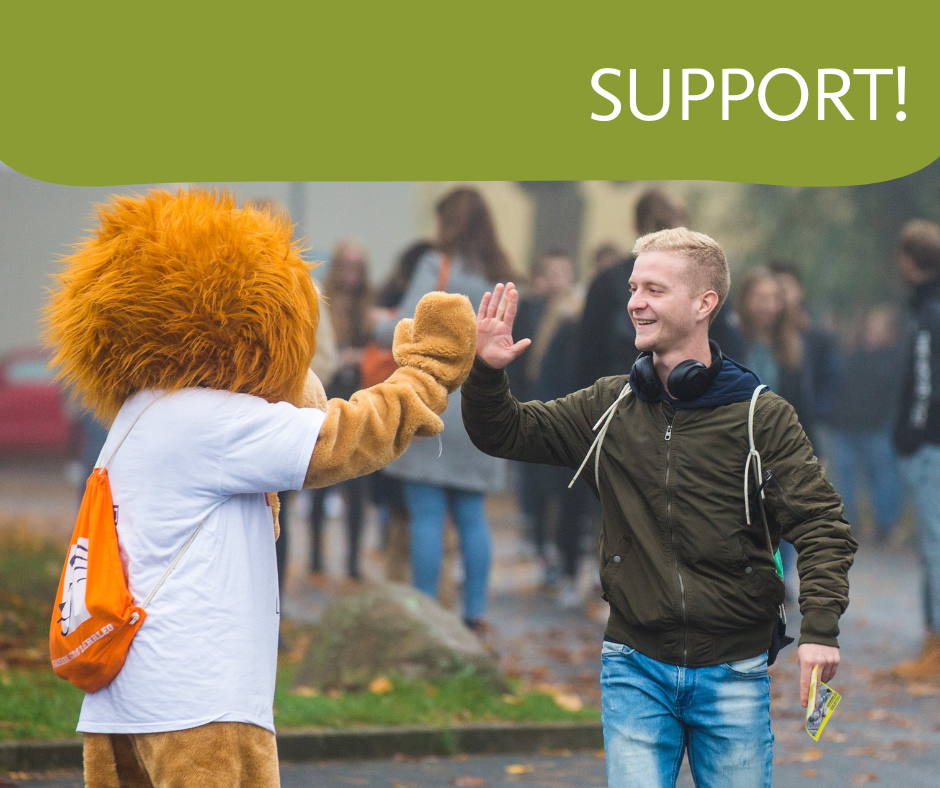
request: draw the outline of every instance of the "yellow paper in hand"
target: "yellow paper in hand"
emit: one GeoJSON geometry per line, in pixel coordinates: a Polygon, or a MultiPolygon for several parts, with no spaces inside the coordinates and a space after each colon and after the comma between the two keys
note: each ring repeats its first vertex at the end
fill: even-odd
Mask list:
{"type": "Polygon", "coordinates": [[[840,701],[842,696],[826,684],[818,680],[818,666],[814,666],[810,681],[805,728],[807,732],[814,740],[818,741],[827,723],[840,701]]]}

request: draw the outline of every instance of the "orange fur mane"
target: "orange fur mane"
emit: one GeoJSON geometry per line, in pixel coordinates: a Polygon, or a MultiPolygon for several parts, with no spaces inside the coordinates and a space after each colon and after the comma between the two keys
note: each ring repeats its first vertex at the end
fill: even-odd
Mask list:
{"type": "Polygon", "coordinates": [[[61,378],[105,421],[110,421],[130,394],[146,388],[171,390],[201,386],[300,404],[306,373],[315,350],[318,303],[308,264],[300,255],[300,245],[293,242],[289,216],[237,207],[233,194],[193,188],[172,194],[160,189],[139,197],[116,197],[98,210],[99,228],[68,255],[45,313],[45,339],[55,350],[53,361],[61,378]]]}

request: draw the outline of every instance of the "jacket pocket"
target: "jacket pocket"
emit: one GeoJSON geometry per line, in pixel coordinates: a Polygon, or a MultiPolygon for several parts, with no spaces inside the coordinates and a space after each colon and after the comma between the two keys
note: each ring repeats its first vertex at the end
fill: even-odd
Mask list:
{"type": "Polygon", "coordinates": [[[609,601],[609,593],[615,578],[622,567],[627,554],[631,546],[630,541],[623,535],[621,535],[614,550],[610,554],[603,556],[606,559],[602,568],[600,577],[603,597],[606,601],[609,601]]]}

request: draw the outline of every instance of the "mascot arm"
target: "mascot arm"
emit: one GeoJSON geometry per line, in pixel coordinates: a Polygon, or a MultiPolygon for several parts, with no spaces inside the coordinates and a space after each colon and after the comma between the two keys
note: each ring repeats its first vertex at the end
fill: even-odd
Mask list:
{"type": "MultiPolygon", "coordinates": [[[[403,453],[413,438],[439,434],[444,427],[439,415],[446,409],[449,394],[458,389],[472,367],[476,342],[476,316],[466,296],[430,293],[418,305],[414,319],[401,320],[396,329],[392,353],[400,366],[385,382],[356,393],[349,400],[331,399],[326,404],[326,418],[319,432],[304,483],[305,488],[320,488],[376,471],[403,453]]],[[[313,406],[314,387],[308,384],[304,405],[313,406]]]]}

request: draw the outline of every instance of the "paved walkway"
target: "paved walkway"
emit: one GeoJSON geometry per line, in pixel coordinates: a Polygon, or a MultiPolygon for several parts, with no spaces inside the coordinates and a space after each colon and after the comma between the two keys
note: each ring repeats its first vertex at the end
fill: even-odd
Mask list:
{"type": "MultiPolygon", "coordinates": [[[[851,575],[852,604],[842,623],[843,666],[833,684],[845,697],[818,745],[802,729],[803,709],[799,707],[795,647],[788,648],[772,671],[772,710],[775,736],[774,785],[860,786],[871,783],[914,788],[940,785],[940,682],[901,685],[879,677],[879,670],[915,654],[920,644],[919,571],[914,555],[904,548],[877,548],[863,543],[851,575]]],[[[587,703],[597,702],[603,610],[596,601],[580,609],[564,611],[538,585],[538,567],[521,546],[515,512],[506,499],[496,499],[491,506],[495,546],[490,618],[494,630],[492,639],[506,671],[531,685],[551,684],[577,694],[587,703]]],[[[505,756],[319,764],[284,764],[283,786],[417,788],[436,786],[601,786],[606,784],[603,758],[597,753],[558,753],[535,756],[505,756]]],[[[305,574],[306,536],[296,516],[291,531],[292,565],[283,607],[285,615],[314,621],[342,584],[339,570],[344,564],[344,538],[337,520],[328,526],[327,570],[333,576],[311,583],[305,574]]],[[[383,571],[374,527],[367,536],[364,570],[367,579],[379,580],[383,571]]],[[[75,774],[19,782],[24,786],[59,788],[81,784],[75,774]]],[[[586,558],[581,581],[587,595],[594,581],[591,560],[586,558]]],[[[692,785],[687,768],[679,778],[679,785],[692,785]]],[[[798,615],[792,615],[791,631],[798,630],[798,615]]],[[[9,497],[3,501],[9,517],[9,497]]]]}

